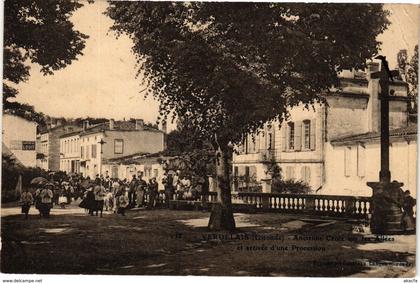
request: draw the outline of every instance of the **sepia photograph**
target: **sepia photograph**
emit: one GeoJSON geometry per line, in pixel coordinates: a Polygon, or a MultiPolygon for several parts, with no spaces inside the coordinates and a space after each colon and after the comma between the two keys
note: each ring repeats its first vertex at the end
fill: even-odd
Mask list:
{"type": "Polygon", "coordinates": [[[199,280],[207,276],[307,278],[399,278],[400,282],[416,282],[416,225],[419,5],[406,3],[350,3],[162,1],[66,0],[4,0],[1,7],[3,11],[2,88],[1,253],[0,271],[8,283],[39,283],[47,275],[134,275],[137,281],[149,276],[200,276],[199,280]]]}

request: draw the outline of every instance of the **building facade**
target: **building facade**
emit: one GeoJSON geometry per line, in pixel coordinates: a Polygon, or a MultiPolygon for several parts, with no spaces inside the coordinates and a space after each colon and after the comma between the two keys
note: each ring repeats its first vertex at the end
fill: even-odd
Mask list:
{"type": "Polygon", "coordinates": [[[60,171],[68,173],[80,173],[80,147],[81,149],[80,142],[80,130],[75,132],[71,132],[60,136],[60,171]]]}
{"type": "MultiPolygon", "coordinates": [[[[380,163],[380,133],[367,133],[365,134],[355,135],[335,139],[326,145],[325,165],[327,174],[323,188],[323,193],[327,194],[372,196],[372,189],[365,184],[370,181],[376,181],[379,179],[380,163]]],[[[394,129],[390,131],[390,162],[391,180],[395,180],[404,183],[403,190],[410,190],[412,196],[416,198],[417,178],[417,125],[412,125],[402,128],[394,129]]]]}
{"type": "Polygon", "coordinates": [[[49,127],[40,132],[37,137],[37,166],[45,170],[50,171],[60,171],[60,159],[61,155],[60,146],[60,138],[63,134],[70,133],[80,130],[80,127],[72,124],[64,125],[60,124],[49,129],[49,127]]]}
{"type": "Polygon", "coordinates": [[[18,116],[13,115],[9,114],[3,114],[3,144],[12,152],[19,162],[25,166],[30,167],[36,167],[36,133],[37,123],[27,120],[18,116]]]}
{"type": "MultiPolygon", "coordinates": [[[[234,155],[233,159],[234,189],[253,186],[271,178],[269,169],[272,164],[277,164],[280,168],[283,180],[298,180],[308,184],[314,193],[345,194],[349,192],[335,176],[335,163],[341,162],[342,154],[338,152],[338,148],[332,146],[332,141],[355,135],[380,132],[380,112],[379,79],[370,79],[370,74],[379,70],[379,64],[372,62],[366,72],[343,72],[340,76],[340,88],[332,88],[329,93],[324,94],[327,103],[313,105],[307,109],[301,105],[290,109],[290,118],[280,124],[277,120],[266,126],[256,135],[249,135],[238,149],[239,153],[234,155]]],[[[401,81],[394,81],[390,87],[390,129],[406,128],[408,124],[408,109],[407,84],[401,81]]],[[[364,180],[364,182],[378,180],[376,175],[374,179],[364,180]]],[[[366,160],[365,166],[370,167],[367,163],[371,160],[366,160]]],[[[268,186],[263,186],[265,190],[270,190],[268,186]]],[[[379,154],[372,151],[371,155],[379,154]]]]}
{"type": "Polygon", "coordinates": [[[98,174],[105,175],[106,171],[104,167],[108,160],[140,153],[156,153],[164,150],[164,132],[157,129],[145,126],[143,120],[129,121],[114,121],[112,118],[109,122],[91,126],[85,123],[84,129],[80,134],[80,172],[86,177],[94,178],[98,174]]]}

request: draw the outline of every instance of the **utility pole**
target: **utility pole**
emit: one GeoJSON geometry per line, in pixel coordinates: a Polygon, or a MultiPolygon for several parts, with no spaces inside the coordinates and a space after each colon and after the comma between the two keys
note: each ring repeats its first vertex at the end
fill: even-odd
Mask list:
{"type": "Polygon", "coordinates": [[[103,150],[103,146],[106,142],[101,138],[99,142],[97,143],[100,144],[100,158],[99,162],[100,160],[99,165],[99,176],[101,176],[102,172],[102,160],[103,150]]]}

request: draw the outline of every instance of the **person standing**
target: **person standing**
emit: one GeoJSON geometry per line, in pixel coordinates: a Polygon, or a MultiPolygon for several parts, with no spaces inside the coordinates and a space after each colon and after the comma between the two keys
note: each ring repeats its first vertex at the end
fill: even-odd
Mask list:
{"type": "Polygon", "coordinates": [[[168,174],[168,172],[165,172],[162,181],[163,186],[164,184],[165,196],[165,203],[167,208],[169,208],[170,204],[170,200],[173,200],[174,189],[173,184],[173,179],[171,174],[168,174]]]}
{"type": "Polygon", "coordinates": [[[144,204],[145,193],[147,188],[147,184],[142,178],[142,174],[140,174],[138,180],[136,188],[136,199],[137,207],[142,207],[144,204]]]}
{"type": "MultiPolygon", "coordinates": [[[[135,206],[135,197],[134,199],[136,187],[138,186],[138,180],[135,174],[134,176],[133,174],[132,179],[129,185],[129,190],[128,195],[129,203],[128,207],[131,208],[135,206]]],[[[139,205],[138,203],[137,205],[139,205]]]]}
{"type": "Polygon", "coordinates": [[[158,193],[158,184],[155,177],[152,177],[150,181],[148,186],[149,196],[148,209],[152,209],[155,207],[155,203],[156,197],[158,193]]]}
{"type": "Polygon", "coordinates": [[[402,226],[404,230],[408,232],[415,231],[414,209],[413,209],[416,204],[416,200],[410,195],[410,191],[407,189],[404,193],[402,203],[403,212],[402,219],[402,226]]]}
{"type": "Polygon", "coordinates": [[[52,189],[54,188],[54,185],[50,183],[47,183],[40,193],[41,201],[41,215],[48,218],[50,215],[50,211],[53,205],[52,201],[53,199],[53,193],[52,189]]]}
{"type": "Polygon", "coordinates": [[[28,188],[24,188],[24,190],[22,193],[19,201],[21,205],[22,213],[25,214],[25,219],[28,219],[28,216],[30,208],[34,200],[34,199],[31,192],[29,192],[28,188]]]}
{"type": "Polygon", "coordinates": [[[117,213],[123,215],[121,216],[125,216],[125,210],[129,203],[129,200],[127,194],[124,190],[120,190],[117,194],[116,197],[117,201],[117,213]]]}
{"type": "Polygon", "coordinates": [[[96,215],[97,217],[100,211],[100,217],[104,216],[103,215],[104,200],[106,195],[106,192],[103,186],[99,183],[94,187],[94,191],[95,207],[96,215]]]}
{"type": "Polygon", "coordinates": [[[86,206],[88,210],[89,215],[93,216],[94,215],[93,213],[95,209],[96,204],[95,201],[95,196],[93,190],[93,186],[90,186],[87,191],[86,194],[86,206]]]}
{"type": "Polygon", "coordinates": [[[40,194],[42,189],[40,188],[38,188],[35,192],[35,197],[34,204],[35,202],[35,207],[39,212],[40,217],[42,217],[42,209],[41,194],[40,194]]]}

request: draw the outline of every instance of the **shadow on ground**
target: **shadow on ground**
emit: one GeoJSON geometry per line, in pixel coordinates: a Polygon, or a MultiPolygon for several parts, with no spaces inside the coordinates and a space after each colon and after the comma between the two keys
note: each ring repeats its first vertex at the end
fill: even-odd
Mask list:
{"type": "Polygon", "coordinates": [[[205,212],[156,210],[152,211],[129,211],[126,217],[109,214],[102,218],[89,216],[81,212],[72,214],[54,215],[49,219],[41,219],[35,215],[31,215],[29,220],[25,220],[19,215],[13,215],[2,218],[2,232],[1,271],[7,273],[71,274],[120,274],[143,275],[278,276],[312,276],[335,277],[339,276],[376,277],[413,277],[415,250],[415,235],[407,236],[397,236],[380,241],[370,235],[362,225],[341,220],[313,218],[306,216],[271,214],[235,215],[239,229],[233,234],[227,232],[211,233],[205,228],[209,214],[205,212]]]}

